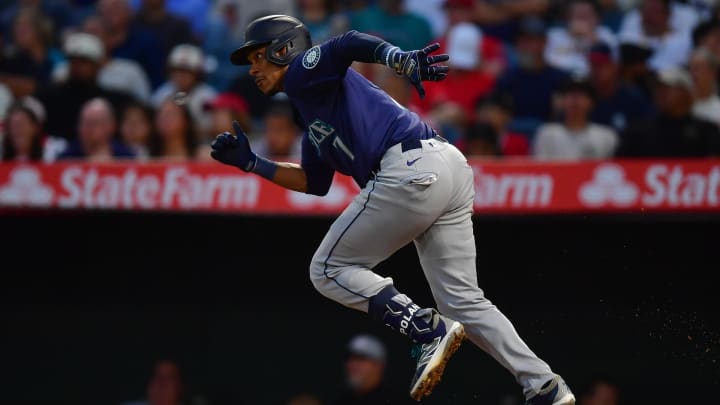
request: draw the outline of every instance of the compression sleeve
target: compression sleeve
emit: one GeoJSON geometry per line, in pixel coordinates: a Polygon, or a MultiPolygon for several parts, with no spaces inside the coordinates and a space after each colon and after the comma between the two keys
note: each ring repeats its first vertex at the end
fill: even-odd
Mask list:
{"type": "Polygon", "coordinates": [[[361,33],[353,30],[343,35],[338,47],[338,54],[350,62],[355,61],[369,63],[379,63],[389,65],[389,58],[394,51],[398,51],[400,49],[380,38],[369,34],[361,33]]]}
{"type": "Polygon", "coordinates": [[[354,61],[370,63],[382,63],[388,65],[388,61],[392,59],[393,53],[399,51],[398,48],[377,37],[352,30],[330,39],[319,45],[314,46],[293,60],[288,67],[284,82],[284,90],[289,96],[298,98],[311,99],[327,95],[328,91],[335,90],[345,74],[348,68],[354,61]]]}

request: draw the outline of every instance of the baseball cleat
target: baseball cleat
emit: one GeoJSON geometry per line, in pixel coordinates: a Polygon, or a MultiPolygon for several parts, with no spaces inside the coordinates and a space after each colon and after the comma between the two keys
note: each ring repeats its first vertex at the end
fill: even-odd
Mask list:
{"type": "Polygon", "coordinates": [[[417,361],[416,371],[413,377],[411,384],[410,395],[414,400],[419,401],[424,397],[430,395],[433,390],[440,380],[449,359],[457,350],[461,344],[465,336],[464,328],[460,323],[443,316],[440,316],[446,327],[446,333],[433,339],[431,342],[423,344],[416,344],[413,348],[412,355],[417,361]]]}
{"type": "Polygon", "coordinates": [[[540,392],[531,398],[527,400],[526,405],[574,405],[576,400],[575,397],[568,386],[561,377],[557,376],[556,377],[544,384],[540,392]]]}

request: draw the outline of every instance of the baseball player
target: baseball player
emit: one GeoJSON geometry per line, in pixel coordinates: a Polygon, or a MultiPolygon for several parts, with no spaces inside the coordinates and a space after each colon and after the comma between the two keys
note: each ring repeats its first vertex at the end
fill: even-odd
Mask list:
{"type": "Polygon", "coordinates": [[[285,92],[307,127],[302,140],[302,159],[300,164],[271,161],[252,152],[245,133],[234,123],[234,134],[225,131],[212,142],[212,158],[260,176],[288,189],[321,196],[327,194],[336,171],[353,177],[362,190],[335,221],[312,258],[309,278],[320,293],[346,306],[369,313],[370,317],[408,336],[414,342],[413,353],[418,362],[410,387],[410,396],[418,401],[431,392],[440,379],[447,361],[466,336],[507,368],[522,386],[528,404],[574,405],[575,399],[565,382],[522,341],[509,321],[485,296],[477,283],[475,245],[471,220],[474,193],[473,172],[463,155],[412,112],[407,110],[349,66],[354,61],[383,64],[405,76],[423,96],[422,81],[445,79],[449,67],[437,64],[449,60],[448,54],[431,54],[440,47],[436,43],[421,50],[404,51],[374,36],[351,31],[313,47],[308,30],[298,19],[282,15],[271,15],[254,20],[247,26],[244,44],[230,55],[234,65],[250,65],[250,73],[259,89],[267,95],[285,92]],[[412,240],[439,310],[420,307],[393,286],[393,280],[374,273],[373,268],[412,240]]]}

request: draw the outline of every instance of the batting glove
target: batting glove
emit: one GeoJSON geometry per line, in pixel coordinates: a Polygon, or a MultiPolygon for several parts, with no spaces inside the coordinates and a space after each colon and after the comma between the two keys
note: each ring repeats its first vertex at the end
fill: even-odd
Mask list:
{"type": "Polygon", "coordinates": [[[425,95],[425,91],[422,85],[422,81],[439,81],[444,79],[447,75],[449,67],[444,65],[434,65],[437,63],[449,60],[449,55],[445,54],[441,54],[430,56],[429,55],[440,48],[439,43],[434,43],[420,50],[404,52],[397,47],[392,47],[387,50],[383,56],[383,62],[389,67],[395,70],[397,74],[407,77],[417,90],[422,99],[425,95]]]}
{"type": "Polygon", "coordinates": [[[220,133],[211,144],[211,157],[223,163],[238,167],[247,172],[253,171],[257,162],[257,155],[251,151],[248,138],[240,127],[237,121],[233,121],[233,127],[235,134],[228,132],[220,133]]]}

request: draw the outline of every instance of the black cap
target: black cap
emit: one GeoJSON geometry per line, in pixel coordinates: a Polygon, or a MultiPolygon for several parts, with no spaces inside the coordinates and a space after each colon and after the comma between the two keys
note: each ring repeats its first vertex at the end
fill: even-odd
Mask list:
{"type": "Polygon", "coordinates": [[[512,95],[507,92],[501,91],[494,91],[487,95],[478,99],[476,103],[476,108],[481,108],[487,106],[494,106],[499,108],[509,113],[513,112],[514,105],[512,95]]]}
{"type": "Polygon", "coordinates": [[[590,81],[585,78],[581,77],[572,77],[561,84],[558,90],[560,94],[566,94],[572,92],[578,92],[586,94],[589,98],[594,98],[595,94],[595,91],[590,81]]]}
{"type": "Polygon", "coordinates": [[[636,43],[621,43],[620,48],[620,60],[622,64],[628,64],[643,63],[647,61],[653,54],[653,50],[645,45],[636,43]]]}
{"type": "Polygon", "coordinates": [[[526,36],[546,36],[547,26],[545,22],[541,17],[533,15],[529,15],[521,19],[518,29],[518,34],[526,36]]]}

